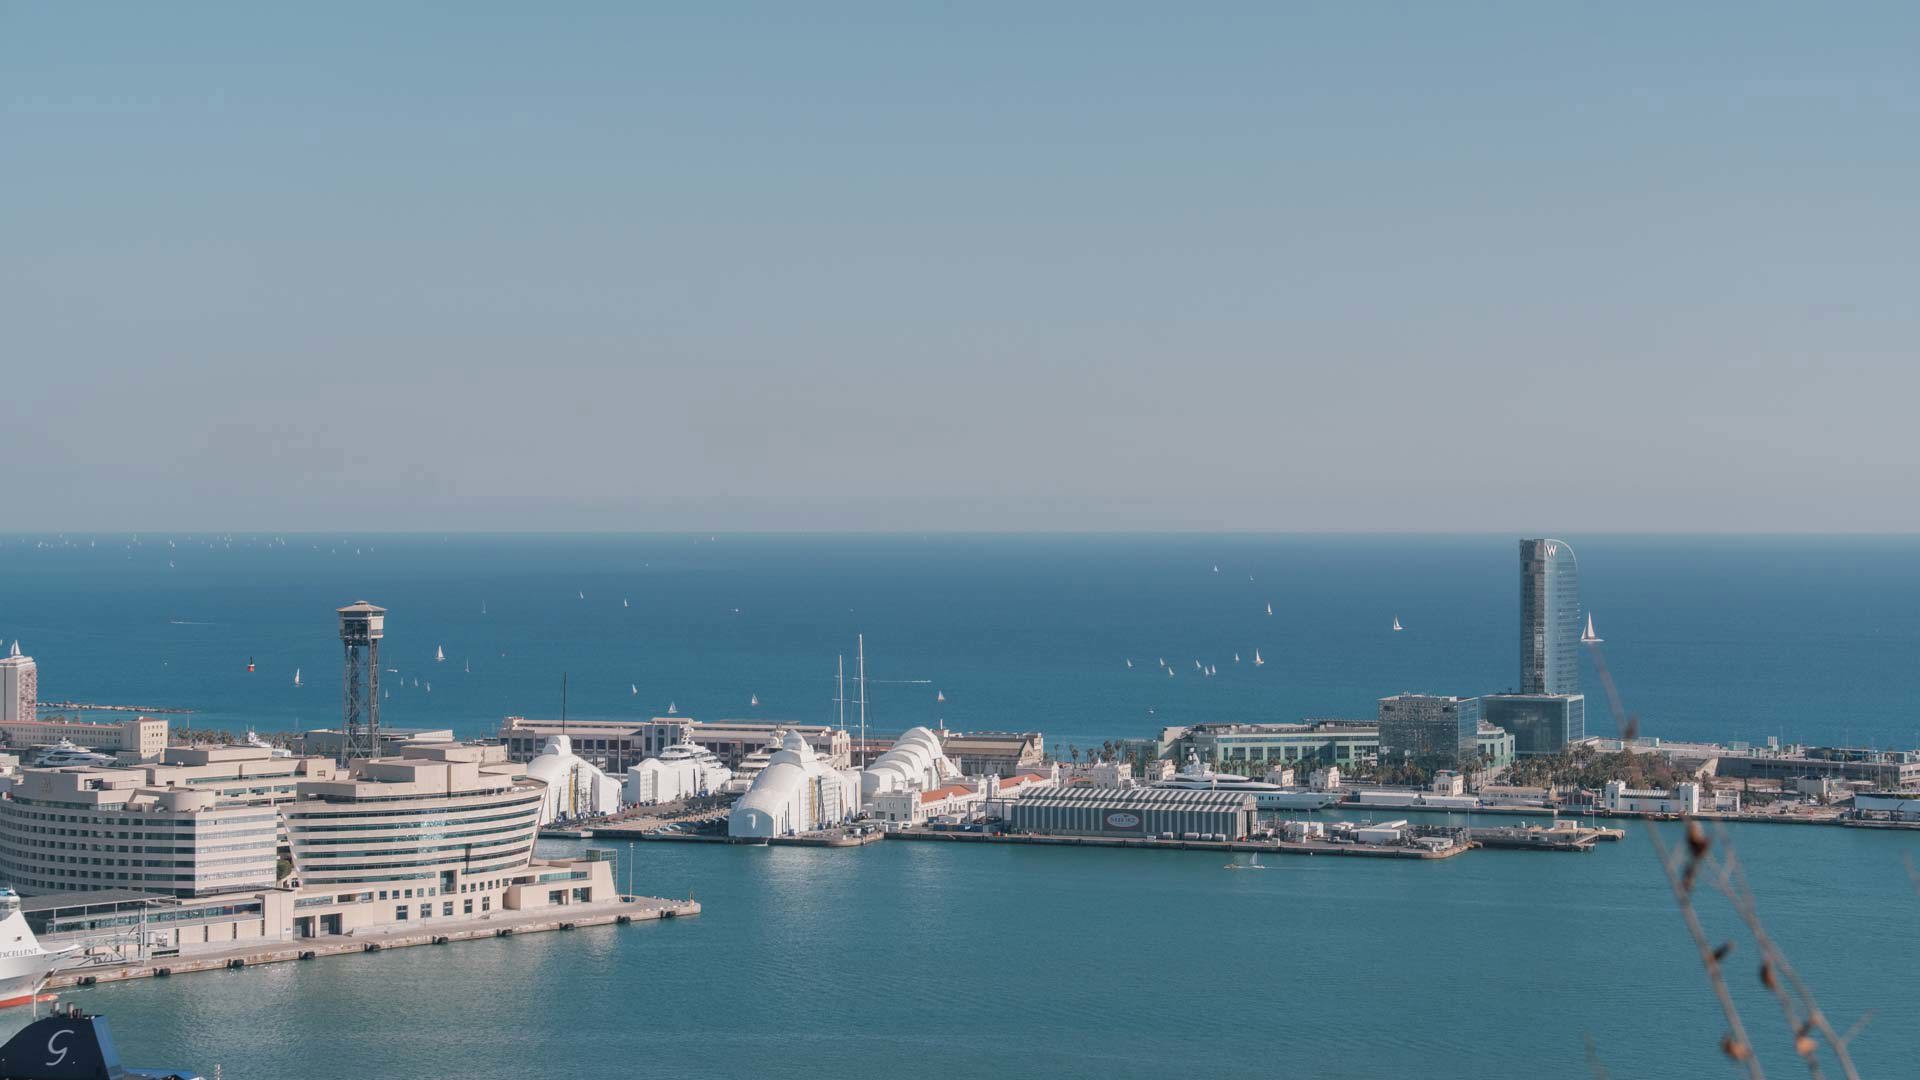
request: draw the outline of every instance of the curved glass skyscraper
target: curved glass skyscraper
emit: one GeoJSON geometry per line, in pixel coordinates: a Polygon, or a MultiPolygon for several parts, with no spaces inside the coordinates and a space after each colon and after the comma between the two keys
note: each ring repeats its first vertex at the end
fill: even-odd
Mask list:
{"type": "Polygon", "coordinates": [[[1525,539],[1520,541],[1521,576],[1521,668],[1520,693],[1528,694],[1570,695],[1579,693],[1579,642],[1581,630],[1578,571],[1575,553],[1568,543],[1554,539],[1525,539]]]}

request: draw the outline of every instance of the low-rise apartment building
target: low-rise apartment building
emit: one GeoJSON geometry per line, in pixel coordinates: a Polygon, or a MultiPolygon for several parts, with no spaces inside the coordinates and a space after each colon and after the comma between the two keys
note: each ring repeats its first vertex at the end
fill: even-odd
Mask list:
{"type": "Polygon", "coordinates": [[[55,718],[43,719],[25,718],[0,722],[0,738],[8,748],[23,751],[38,747],[55,745],[65,740],[104,754],[120,755],[140,761],[157,760],[168,743],[170,726],[167,719],[140,716],[123,720],[102,722],[55,718]]]}

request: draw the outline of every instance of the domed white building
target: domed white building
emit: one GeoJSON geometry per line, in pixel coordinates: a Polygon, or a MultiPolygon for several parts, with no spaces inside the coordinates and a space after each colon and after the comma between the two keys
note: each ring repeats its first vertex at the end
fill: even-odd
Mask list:
{"type": "Polygon", "coordinates": [[[814,751],[800,734],[789,730],[744,795],[733,805],[728,822],[729,837],[755,839],[798,834],[828,828],[850,820],[859,810],[861,783],[857,771],[833,769],[826,755],[814,751]]]}
{"type": "Polygon", "coordinates": [[[598,768],[573,753],[570,739],[563,734],[549,738],[541,753],[527,766],[526,776],[544,781],[547,786],[538,824],[545,825],[563,817],[574,818],[615,812],[621,808],[621,785],[598,768]]]}
{"type": "Polygon", "coordinates": [[[657,757],[648,758],[626,770],[624,792],[626,803],[647,804],[669,802],[693,796],[716,793],[733,778],[733,772],[710,751],[690,741],[667,746],[657,757]]]}
{"type": "Polygon", "coordinates": [[[926,727],[914,727],[902,734],[892,745],[861,772],[861,799],[868,802],[877,794],[908,790],[931,791],[961,778],[961,770],[945,755],[938,737],[926,727]]]}

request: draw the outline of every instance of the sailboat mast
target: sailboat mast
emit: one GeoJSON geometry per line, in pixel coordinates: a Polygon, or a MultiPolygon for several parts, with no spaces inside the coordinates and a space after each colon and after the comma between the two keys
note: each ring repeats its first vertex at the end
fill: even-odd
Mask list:
{"type": "Polygon", "coordinates": [[[836,694],[835,701],[837,708],[838,728],[844,732],[846,727],[844,688],[844,654],[838,654],[837,659],[836,684],[836,694]]]}
{"type": "Polygon", "coordinates": [[[858,713],[860,732],[860,767],[865,768],[867,764],[867,683],[864,658],[864,635],[860,633],[857,637],[857,647],[858,713]]]}

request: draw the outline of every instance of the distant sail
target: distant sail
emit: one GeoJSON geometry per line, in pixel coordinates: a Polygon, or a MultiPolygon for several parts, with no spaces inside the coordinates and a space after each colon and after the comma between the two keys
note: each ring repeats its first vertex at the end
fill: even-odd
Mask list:
{"type": "Polygon", "coordinates": [[[1590,645],[1602,643],[1604,639],[1598,636],[1594,628],[1592,614],[1588,613],[1586,628],[1581,639],[1582,643],[1590,645]]]}
{"type": "Polygon", "coordinates": [[[677,708],[674,702],[670,702],[667,712],[669,716],[677,715],[677,708]]]}
{"type": "Polygon", "coordinates": [[[1130,669],[1133,667],[1132,661],[1128,658],[1125,662],[1126,667],[1130,669]]]}
{"type": "Polygon", "coordinates": [[[1266,613],[1270,616],[1274,614],[1273,605],[1269,602],[1266,608],[1266,613]]]}
{"type": "Polygon", "coordinates": [[[637,684],[630,684],[630,694],[637,696],[637,684]]]}
{"type": "Polygon", "coordinates": [[[1396,616],[1393,621],[1392,630],[1395,631],[1402,631],[1404,628],[1396,616]]]}
{"type": "Polygon", "coordinates": [[[293,679],[293,686],[298,687],[302,686],[301,672],[302,671],[297,667],[293,679]]]}
{"type": "Polygon", "coordinates": [[[627,608],[630,607],[630,603],[627,598],[623,598],[623,608],[627,608]]]}
{"type": "Polygon", "coordinates": [[[946,699],[943,691],[936,691],[936,703],[944,703],[946,699]]]}
{"type": "Polygon", "coordinates": [[[444,662],[446,658],[443,647],[437,646],[436,649],[435,662],[444,662]]]}
{"type": "Polygon", "coordinates": [[[756,707],[760,704],[757,697],[757,693],[750,696],[750,705],[756,707]]]}
{"type": "Polygon", "coordinates": [[[1254,654],[1253,663],[1256,666],[1263,666],[1265,662],[1261,655],[1260,651],[1256,649],[1254,654]]]}
{"type": "Polygon", "coordinates": [[[1233,659],[1234,663],[1241,663],[1241,658],[1240,654],[1236,652],[1233,659]]]}

